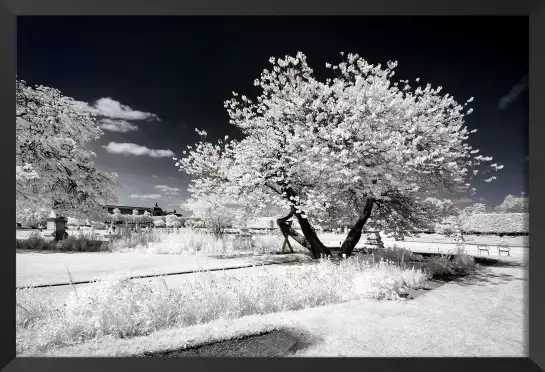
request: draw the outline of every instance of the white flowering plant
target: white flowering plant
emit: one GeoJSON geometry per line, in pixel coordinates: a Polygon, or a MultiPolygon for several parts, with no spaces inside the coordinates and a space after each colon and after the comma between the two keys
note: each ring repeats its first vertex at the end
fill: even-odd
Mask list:
{"type": "Polygon", "coordinates": [[[480,155],[467,142],[471,132],[465,124],[465,118],[473,110],[467,107],[472,98],[460,105],[450,94],[441,94],[441,87],[434,88],[429,84],[412,86],[408,80],[393,80],[397,62],[388,62],[386,66],[372,65],[357,54],[347,54],[340,64],[325,66],[336,75],[321,82],[316,78],[303,53],[281,59],[271,58],[272,69],[263,71],[255,83],[262,93],[254,100],[235,92],[225,104],[231,123],[242,132],[241,140],[225,138],[208,142],[206,132],[197,130],[202,139],[194,146],[188,146],[181,158],[174,158],[176,167],[193,177],[189,190],[192,203],[212,198],[218,203],[235,203],[252,206],[250,213],[258,215],[271,206],[285,209],[290,214],[278,220],[282,232],[291,236],[317,258],[331,253],[318,237],[312,223],[318,224],[338,221],[352,226],[341,248],[341,253],[348,257],[359,240],[364,226],[383,231],[411,231],[426,228],[436,222],[438,213],[452,210],[442,198],[445,192],[471,194],[475,191],[469,182],[482,171],[497,171],[503,167],[496,164],[479,170],[493,158],[480,155]],[[296,219],[302,229],[303,237],[284,222],[292,218],[296,219]]]}

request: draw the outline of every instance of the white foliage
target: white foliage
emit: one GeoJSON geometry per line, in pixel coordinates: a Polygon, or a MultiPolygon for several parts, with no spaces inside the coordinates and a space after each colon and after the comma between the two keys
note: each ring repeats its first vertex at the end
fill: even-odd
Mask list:
{"type": "Polygon", "coordinates": [[[167,215],[165,218],[166,227],[178,228],[182,227],[182,225],[183,219],[175,215],[167,215]]]}
{"type": "Polygon", "coordinates": [[[524,195],[517,197],[512,195],[508,195],[504,200],[501,205],[497,206],[495,210],[500,213],[520,213],[529,211],[529,197],[524,195]]]}
{"type": "MultiPolygon", "coordinates": [[[[370,224],[388,230],[415,228],[434,223],[431,212],[442,208],[441,202],[433,197],[445,192],[472,193],[469,181],[477,173],[470,170],[493,159],[479,155],[467,142],[469,132],[464,123],[468,103],[458,104],[451,95],[440,95],[441,87],[434,89],[429,85],[412,88],[408,81],[392,82],[396,62],[388,62],[386,67],[370,64],[358,55],[348,54],[342,63],[327,66],[338,75],[334,78],[318,82],[303,53],[298,53],[295,57],[287,56],[283,59],[271,58],[272,70],[264,70],[255,83],[262,91],[255,101],[233,92],[233,98],[224,103],[232,123],[243,132],[242,140],[221,139],[214,143],[205,141],[206,132],[198,131],[202,138],[196,146],[189,146],[181,159],[175,159],[177,168],[194,177],[189,189],[194,203],[213,198],[218,206],[233,203],[253,206],[248,213],[258,215],[271,206],[296,210],[298,217],[308,217],[321,221],[352,221],[361,215],[366,200],[372,198],[377,202],[370,224]]],[[[502,169],[495,164],[494,170],[502,169]]]]}
{"type": "Polygon", "coordinates": [[[16,84],[16,196],[18,215],[27,207],[38,203],[51,210],[52,208],[75,215],[83,215],[101,210],[104,204],[115,200],[116,175],[98,170],[92,160],[95,154],[85,147],[88,143],[97,139],[103,134],[92,115],[87,111],[85,103],[76,101],[69,97],[63,96],[57,89],[41,86],[32,87],[17,79],[16,84]]]}
{"type": "Polygon", "coordinates": [[[153,223],[155,227],[165,227],[166,225],[165,219],[161,216],[157,216],[153,217],[153,223]]]}

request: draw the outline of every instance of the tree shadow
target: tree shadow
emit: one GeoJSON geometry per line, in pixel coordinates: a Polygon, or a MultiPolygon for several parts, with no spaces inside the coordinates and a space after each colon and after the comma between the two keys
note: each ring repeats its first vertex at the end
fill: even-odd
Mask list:
{"type": "Polygon", "coordinates": [[[285,328],[269,332],[241,337],[235,339],[225,340],[204,344],[182,349],[161,351],[162,352],[144,352],[140,357],[173,357],[177,358],[190,357],[284,357],[289,356],[316,343],[318,339],[306,331],[293,328],[285,328]]]}
{"type": "Polygon", "coordinates": [[[318,262],[318,260],[314,259],[309,255],[303,254],[289,254],[285,255],[274,255],[270,257],[263,257],[255,256],[250,258],[249,263],[258,265],[262,264],[289,265],[313,264],[318,262]]]}
{"type": "Polygon", "coordinates": [[[469,275],[463,277],[455,278],[449,281],[454,282],[459,285],[466,286],[474,285],[483,286],[494,286],[503,285],[515,281],[528,281],[527,278],[522,277],[504,273],[494,273],[485,269],[483,270],[482,268],[469,275]]]}
{"type": "Polygon", "coordinates": [[[527,267],[527,263],[524,262],[524,260],[518,261],[511,259],[503,259],[484,257],[475,256],[474,259],[476,263],[483,267],[503,267],[512,268],[523,267],[527,267]]]}

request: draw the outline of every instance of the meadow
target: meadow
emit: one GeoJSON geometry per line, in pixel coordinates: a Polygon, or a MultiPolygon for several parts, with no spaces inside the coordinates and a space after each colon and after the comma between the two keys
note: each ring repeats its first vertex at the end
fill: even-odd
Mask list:
{"type": "MultiPolygon", "coordinates": [[[[395,242],[385,239],[386,249],[377,250],[370,254],[357,254],[348,260],[324,259],[287,266],[281,270],[265,267],[211,275],[205,268],[197,269],[197,276],[179,283],[161,277],[152,282],[132,279],[127,275],[117,273],[112,265],[95,264],[104,268],[98,278],[91,278],[91,284],[83,286],[72,285],[67,295],[59,296],[55,288],[26,288],[17,290],[17,352],[32,355],[89,342],[97,342],[103,339],[123,339],[144,336],[175,327],[185,328],[217,321],[312,308],[364,299],[399,301],[407,299],[410,293],[427,288],[432,281],[444,280],[471,275],[479,270],[473,258],[462,251],[451,251],[449,255],[424,257],[402,247],[402,242],[395,242]]],[[[150,271],[153,257],[170,256],[191,259],[199,257],[228,261],[238,257],[261,257],[281,250],[283,238],[277,234],[245,236],[230,234],[218,238],[201,230],[187,229],[152,229],[135,231],[121,231],[107,240],[93,238],[87,230],[71,234],[62,247],[70,248],[58,251],[59,245],[55,245],[37,234],[18,242],[18,252],[51,252],[41,258],[46,260],[72,250],[82,252],[62,256],[66,266],[65,282],[70,283],[80,274],[77,270],[72,273],[68,268],[78,255],[86,254],[86,265],[93,265],[93,254],[107,260],[108,255],[117,260],[139,254],[142,273],[150,271]],[[83,253],[84,248],[96,247],[88,241],[101,241],[101,252],[83,253]]],[[[342,236],[335,234],[323,234],[324,242],[332,244],[342,236]]],[[[305,254],[305,249],[292,244],[299,254],[305,254]]],[[[171,270],[180,265],[173,261],[171,270]]],[[[358,247],[366,242],[363,238],[358,247]]],[[[22,253],[18,257],[29,257],[22,253]]]]}

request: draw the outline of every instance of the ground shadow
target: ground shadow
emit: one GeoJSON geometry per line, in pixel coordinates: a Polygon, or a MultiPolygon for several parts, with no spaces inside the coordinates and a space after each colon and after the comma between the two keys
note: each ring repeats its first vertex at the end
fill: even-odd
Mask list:
{"type": "Polygon", "coordinates": [[[271,257],[256,256],[246,257],[248,259],[247,263],[258,265],[264,264],[287,265],[291,265],[314,264],[318,262],[309,255],[303,254],[284,254],[282,255],[271,255],[271,257]]]}
{"type": "Polygon", "coordinates": [[[16,254],[27,254],[31,253],[50,254],[56,254],[60,253],[67,254],[91,253],[112,253],[112,252],[108,250],[98,251],[72,251],[64,250],[66,251],[58,250],[47,250],[27,249],[16,249],[16,254]]]}
{"type": "Polygon", "coordinates": [[[492,285],[494,286],[506,284],[513,281],[527,281],[527,279],[523,277],[508,274],[504,273],[495,273],[488,271],[484,269],[480,269],[475,272],[469,275],[455,280],[456,284],[464,286],[474,285],[483,286],[488,286],[492,285]]]}
{"type": "Polygon", "coordinates": [[[146,352],[140,357],[174,357],[178,358],[189,357],[284,357],[292,355],[298,351],[306,348],[317,342],[314,336],[305,331],[291,328],[287,328],[268,332],[227,340],[181,349],[164,351],[151,353],[146,352]]]}
{"type": "Polygon", "coordinates": [[[510,259],[502,259],[485,257],[475,256],[474,258],[475,262],[484,267],[490,266],[493,267],[525,267],[528,265],[522,259],[521,261],[510,259]]]}

